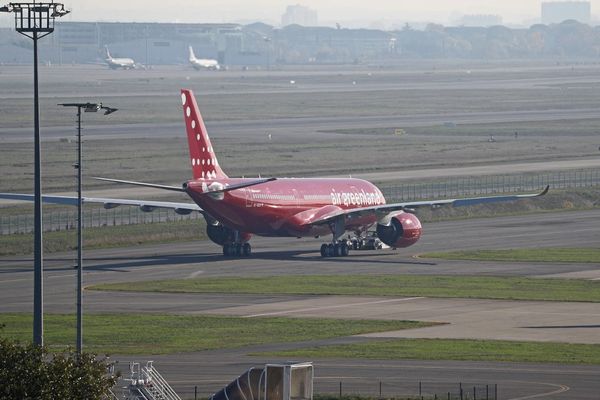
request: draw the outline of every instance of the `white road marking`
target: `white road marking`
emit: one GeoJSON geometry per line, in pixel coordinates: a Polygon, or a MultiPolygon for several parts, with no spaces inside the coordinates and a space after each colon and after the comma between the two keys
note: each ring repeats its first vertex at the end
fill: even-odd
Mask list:
{"type": "Polygon", "coordinates": [[[291,310],[271,312],[265,313],[255,314],[243,316],[243,318],[250,318],[266,316],[279,315],[298,313],[328,309],[345,308],[357,306],[377,304],[396,302],[408,301],[422,299],[426,297],[412,297],[410,298],[406,298],[375,301],[337,305],[318,307],[308,308],[295,310],[291,310]]]}
{"type": "Polygon", "coordinates": [[[562,393],[570,390],[570,387],[566,385],[556,385],[547,383],[543,383],[533,382],[534,383],[545,385],[553,386],[557,386],[559,388],[558,389],[550,392],[531,395],[523,397],[514,398],[508,399],[511,400],[525,400],[549,396],[556,394],[562,393]]]}
{"type": "Polygon", "coordinates": [[[196,271],[188,275],[187,279],[191,279],[195,278],[204,273],[203,269],[198,271],[196,271]]]}

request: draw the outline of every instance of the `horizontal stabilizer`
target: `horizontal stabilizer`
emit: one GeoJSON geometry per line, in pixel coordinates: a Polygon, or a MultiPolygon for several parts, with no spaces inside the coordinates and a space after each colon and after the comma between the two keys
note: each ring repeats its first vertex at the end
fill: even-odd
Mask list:
{"type": "Polygon", "coordinates": [[[212,190],[207,192],[205,192],[202,194],[221,193],[244,188],[261,184],[269,182],[276,180],[276,178],[266,178],[264,179],[260,179],[252,181],[229,185],[221,189],[212,190]]]}

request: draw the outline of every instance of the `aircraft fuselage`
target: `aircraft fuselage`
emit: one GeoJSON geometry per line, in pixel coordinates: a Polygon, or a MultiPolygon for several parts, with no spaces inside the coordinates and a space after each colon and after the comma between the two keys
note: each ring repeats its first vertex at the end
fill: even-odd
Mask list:
{"type": "MultiPolygon", "coordinates": [[[[342,179],[292,178],[279,179],[263,184],[212,195],[201,194],[211,189],[211,185],[242,184],[246,179],[234,179],[229,178],[222,180],[194,180],[187,183],[187,193],[201,208],[223,224],[239,231],[265,236],[277,236],[300,237],[325,235],[332,233],[328,224],[312,225],[306,222],[314,219],[315,214],[324,215],[342,210],[381,205],[385,204],[385,198],[379,189],[368,181],[346,178],[342,179]]],[[[347,231],[363,231],[376,222],[376,215],[370,214],[363,216],[347,219],[344,226],[347,231]]]]}

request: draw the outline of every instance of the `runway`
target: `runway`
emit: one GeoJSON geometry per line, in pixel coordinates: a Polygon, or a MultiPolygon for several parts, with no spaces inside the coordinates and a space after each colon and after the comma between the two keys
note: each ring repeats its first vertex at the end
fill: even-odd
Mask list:
{"type": "MultiPolygon", "coordinates": [[[[434,250],[568,246],[595,246],[600,240],[600,232],[597,228],[600,210],[479,219],[426,224],[422,242],[404,251],[354,252],[346,259],[321,259],[316,253],[321,241],[305,239],[253,239],[254,253],[252,258],[243,260],[226,259],[219,254],[219,247],[207,242],[181,243],[84,252],[85,264],[84,284],[209,276],[263,276],[287,274],[437,274],[527,276],[558,276],[578,274],[589,279],[600,277],[598,266],[587,264],[504,263],[431,260],[413,257],[421,253],[434,250]]],[[[559,341],[599,343],[600,307],[594,303],[519,302],[467,299],[449,299],[325,296],[279,296],[118,293],[86,291],[84,295],[85,312],[153,312],[193,314],[206,313],[252,316],[259,315],[410,319],[449,322],[442,327],[370,335],[381,337],[435,337],[559,341]]],[[[418,380],[443,383],[453,387],[458,382],[499,383],[503,399],[553,392],[552,399],[595,399],[600,388],[600,366],[577,366],[450,362],[386,362],[359,360],[344,360],[338,364],[331,360],[316,360],[317,390],[335,390],[341,379],[349,390],[367,387],[374,389],[379,378],[394,382],[396,391],[414,388],[418,380]]],[[[255,348],[195,353],[182,355],[138,358],[153,359],[178,391],[189,392],[196,384],[206,396],[243,371],[247,366],[272,360],[246,356],[255,348]]],[[[30,312],[32,303],[32,263],[30,257],[5,257],[0,259],[0,312],[30,312]]],[[[45,265],[45,311],[74,313],[75,284],[74,253],[47,255],[45,265]]],[[[368,336],[336,339],[338,341],[369,340],[368,336]]],[[[290,347],[276,344],[271,348],[290,347]]]]}
{"type": "MultiPolygon", "coordinates": [[[[474,112],[464,113],[430,114],[326,117],[257,119],[217,121],[208,119],[204,122],[212,137],[216,138],[222,135],[233,137],[239,135],[258,134],[264,136],[264,131],[276,132],[278,136],[290,135],[296,137],[299,133],[304,137],[322,137],[327,134],[321,131],[345,129],[374,128],[437,126],[449,122],[456,124],[480,124],[495,123],[594,119],[598,117],[597,110],[592,108],[566,109],[474,112]]],[[[97,140],[158,137],[162,138],[174,136],[180,137],[184,129],[180,121],[174,123],[98,125],[86,124],[85,129],[86,140],[97,140]]],[[[0,128],[0,142],[11,143],[25,143],[30,141],[31,128],[0,128]]],[[[75,136],[73,125],[41,127],[41,137],[43,141],[56,140],[75,136]]]]}

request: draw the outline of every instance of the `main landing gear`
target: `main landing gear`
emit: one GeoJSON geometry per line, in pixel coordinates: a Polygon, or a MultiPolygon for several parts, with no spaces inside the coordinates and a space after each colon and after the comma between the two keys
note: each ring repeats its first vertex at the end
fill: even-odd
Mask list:
{"type": "Polygon", "coordinates": [[[250,243],[227,243],[223,245],[223,255],[227,257],[249,257],[252,251],[250,243]]]}
{"type": "Polygon", "coordinates": [[[344,257],[349,255],[350,247],[346,241],[341,241],[327,244],[322,244],[320,251],[322,257],[344,257]]]}
{"type": "Polygon", "coordinates": [[[345,218],[346,217],[342,216],[329,222],[329,227],[333,236],[332,243],[324,244],[321,247],[320,252],[322,257],[343,257],[348,256],[350,248],[349,242],[346,240],[337,240],[344,234],[345,228],[345,218]]]}

